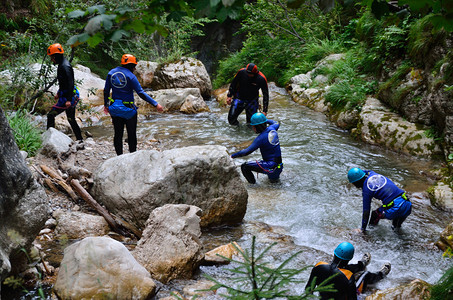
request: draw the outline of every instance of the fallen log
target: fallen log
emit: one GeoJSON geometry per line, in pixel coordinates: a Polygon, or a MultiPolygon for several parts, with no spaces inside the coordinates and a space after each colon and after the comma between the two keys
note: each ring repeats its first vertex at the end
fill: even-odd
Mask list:
{"type": "Polygon", "coordinates": [[[71,181],[71,185],[73,186],[75,190],[86,202],[88,204],[100,214],[107,222],[112,229],[113,230],[118,233],[124,235],[128,235],[126,234],[128,233],[121,229],[121,224],[118,224],[114,217],[104,208],[81,186],[80,182],[76,179],[72,179],[71,181]]]}
{"type": "Polygon", "coordinates": [[[73,201],[79,200],[78,199],[78,198],[74,191],[72,189],[58,173],[53,169],[52,168],[45,165],[40,165],[41,170],[52,178],[55,179],[56,183],[62,187],[69,195],[73,201]]]}

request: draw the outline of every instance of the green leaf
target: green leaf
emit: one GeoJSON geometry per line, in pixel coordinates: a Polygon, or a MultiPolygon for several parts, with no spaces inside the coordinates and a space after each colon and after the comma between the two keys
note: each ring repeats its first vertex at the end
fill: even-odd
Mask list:
{"type": "Polygon", "coordinates": [[[428,7],[431,7],[432,1],[433,0],[399,0],[398,3],[400,6],[407,5],[405,4],[409,5],[410,9],[414,11],[419,11],[428,7]]]}
{"type": "Polygon", "coordinates": [[[98,32],[93,36],[90,37],[87,42],[90,47],[94,47],[96,46],[104,40],[104,35],[102,33],[98,32]]]}
{"type": "Polygon", "coordinates": [[[86,12],[81,10],[76,10],[69,12],[68,15],[69,18],[76,18],[84,16],[86,12]]]}
{"type": "Polygon", "coordinates": [[[136,32],[139,33],[143,33],[145,30],[145,25],[141,20],[137,19],[134,19],[130,24],[131,28],[136,32]]]}
{"type": "Polygon", "coordinates": [[[430,22],[432,23],[435,29],[443,29],[449,32],[453,32],[453,20],[451,19],[447,19],[443,16],[439,15],[433,15],[429,17],[430,22]]]}
{"type": "Polygon", "coordinates": [[[129,37],[130,35],[130,33],[124,30],[119,29],[121,30],[116,30],[113,34],[110,39],[111,41],[116,42],[120,40],[123,36],[129,37]]]}
{"type": "Polygon", "coordinates": [[[210,0],[210,6],[213,7],[217,6],[221,1],[222,0],[210,0]]]}
{"type": "Polygon", "coordinates": [[[87,9],[87,11],[91,14],[96,13],[94,12],[99,12],[97,13],[101,14],[105,13],[106,9],[105,11],[105,6],[103,5],[94,5],[96,6],[92,6],[87,9]]]}
{"type": "Polygon", "coordinates": [[[120,15],[124,15],[126,13],[130,12],[134,12],[134,9],[133,9],[126,5],[123,5],[114,10],[116,12],[120,14],[120,15]]]}
{"type": "Polygon", "coordinates": [[[287,2],[287,6],[290,8],[296,9],[303,5],[304,4],[306,0],[288,0],[287,2]]]}
{"type": "Polygon", "coordinates": [[[81,34],[72,36],[67,42],[68,45],[75,46],[78,44],[84,43],[85,42],[89,39],[90,35],[86,32],[81,34]]]}

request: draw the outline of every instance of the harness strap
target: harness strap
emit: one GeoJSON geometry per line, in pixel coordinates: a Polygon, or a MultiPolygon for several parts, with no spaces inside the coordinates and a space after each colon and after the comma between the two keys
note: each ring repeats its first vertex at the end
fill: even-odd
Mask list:
{"type": "Polygon", "coordinates": [[[272,173],[276,171],[276,169],[280,169],[282,167],[283,163],[278,164],[277,166],[271,169],[266,169],[261,166],[258,160],[256,160],[257,165],[265,172],[268,173],[272,173]]]}
{"type": "MultiPolygon", "coordinates": [[[[387,204],[381,206],[385,209],[387,209],[393,207],[394,203],[394,200],[393,200],[387,204]]],[[[404,200],[409,201],[411,201],[407,198],[406,193],[405,191],[404,193],[397,197],[395,199],[399,197],[402,197],[404,200]]]]}

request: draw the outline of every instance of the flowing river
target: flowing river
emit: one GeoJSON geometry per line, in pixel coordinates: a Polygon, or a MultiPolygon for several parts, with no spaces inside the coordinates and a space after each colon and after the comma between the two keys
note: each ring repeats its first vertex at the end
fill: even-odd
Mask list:
{"type": "MultiPolygon", "coordinates": [[[[206,233],[204,240],[213,247],[236,239],[244,249],[249,248],[252,234],[248,229],[250,223],[261,222],[283,230],[296,246],[280,246],[273,255],[277,265],[291,254],[301,249],[307,250],[294,260],[293,267],[312,265],[321,260],[330,261],[335,248],[340,242],[349,241],[354,244],[356,250],[353,262],[359,260],[364,252],[369,252],[373,255],[368,270],[377,271],[386,260],[392,263],[392,269],[388,277],[376,285],[380,289],[394,287],[418,278],[434,284],[451,264],[451,260],[442,257],[442,253],[433,244],[451,220],[452,215],[432,207],[429,200],[423,192],[433,183],[424,174],[436,166],[436,162],[406,157],[353,139],[347,132],[336,127],[321,113],[312,111],[293,102],[283,89],[272,87],[268,118],[281,122],[279,132],[284,168],[279,184],[270,184],[266,176],[260,174],[255,185],[245,183],[249,194],[248,205],[244,225],[234,228],[225,228],[206,233]],[[352,231],[360,227],[362,210],[361,191],[348,183],[346,173],[353,166],[370,169],[387,176],[404,189],[413,195],[413,211],[404,224],[400,234],[393,233],[389,220],[381,220],[380,225],[370,229],[365,237],[352,231]]],[[[257,136],[245,124],[245,113],[240,116],[241,127],[234,127],[227,124],[227,107],[220,107],[216,101],[208,101],[211,112],[194,115],[174,114],[160,114],[139,122],[138,133],[140,141],[149,138],[158,139],[164,149],[194,145],[224,145],[232,153],[245,147],[257,136]]],[[[226,276],[225,267],[202,267],[200,272],[219,277],[226,276]]],[[[249,156],[235,160],[236,166],[247,160],[261,159],[258,151],[249,156]]],[[[301,273],[301,278],[307,280],[309,269],[301,273]]],[[[304,284],[293,288],[302,292],[304,284]]],[[[373,202],[373,209],[378,207],[379,202],[373,202]]]]}

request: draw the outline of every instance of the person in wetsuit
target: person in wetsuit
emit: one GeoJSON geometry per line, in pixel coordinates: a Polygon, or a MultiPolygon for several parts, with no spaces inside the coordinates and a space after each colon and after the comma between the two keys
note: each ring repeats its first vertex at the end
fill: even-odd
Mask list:
{"type": "Polygon", "coordinates": [[[259,134],[249,147],[231,155],[232,158],[247,156],[259,148],[262,156],[262,161],[252,161],[246,162],[241,165],[241,169],[242,173],[249,183],[256,184],[256,180],[252,172],[252,171],[260,173],[266,174],[271,182],[278,182],[281,173],[283,169],[279,139],[277,131],[279,128],[280,124],[272,120],[266,118],[266,116],[262,113],[255,113],[251,118],[251,124],[254,131],[259,134]]]}
{"type": "Polygon", "coordinates": [[[365,232],[369,221],[370,225],[377,225],[380,219],[386,218],[387,219],[392,220],[392,229],[396,231],[400,229],[402,224],[411,213],[412,205],[405,191],[396,186],[389,178],[370,170],[363,170],[359,168],[353,168],[348,171],[348,181],[358,188],[362,190],[363,208],[361,232],[365,232]],[[373,197],[382,201],[382,205],[371,213],[371,218],[370,220],[371,201],[373,197]]]}
{"type": "Polygon", "coordinates": [[[56,104],[52,106],[51,110],[47,115],[47,130],[51,127],[55,127],[55,120],[56,116],[65,111],[69,123],[77,140],[82,141],[83,139],[80,128],[75,118],[76,106],[79,100],[79,93],[75,86],[73,69],[69,61],[64,56],[64,50],[61,44],[57,43],[49,46],[47,50],[47,55],[50,56],[52,62],[58,65],[57,70],[57,78],[59,86],[58,92],[55,96],[56,104]]]}
{"type": "Polygon", "coordinates": [[[266,115],[268,111],[269,95],[267,80],[263,73],[259,71],[256,65],[250,62],[246,67],[239,70],[231,82],[227,96],[227,105],[231,104],[228,116],[228,121],[230,125],[239,125],[237,118],[245,108],[247,123],[250,123],[251,116],[258,111],[259,105],[259,90],[261,89],[263,96],[263,114],[266,115]]]}
{"type": "Polygon", "coordinates": [[[134,103],[134,89],[141,98],[154,106],[159,112],[163,112],[163,107],[149,95],[145,93],[133,72],[137,64],[136,57],[130,54],[123,54],[121,61],[121,66],[114,68],[108,73],[104,89],[104,113],[110,113],[114,129],[114,145],[117,156],[123,154],[123,144],[122,142],[125,125],[128,136],[128,146],[131,153],[136,151],[137,145],[137,137],[136,133],[137,125],[137,108],[134,103]],[[112,91],[112,97],[110,97],[110,91],[112,91]]]}
{"type": "Polygon", "coordinates": [[[316,264],[312,270],[308,281],[304,290],[310,291],[315,287],[322,285],[325,286],[332,284],[335,291],[327,292],[329,291],[319,292],[322,299],[332,299],[353,300],[357,299],[357,294],[362,293],[369,284],[373,284],[383,279],[391,271],[391,263],[385,263],[382,267],[379,272],[375,273],[365,271],[371,259],[371,253],[365,253],[360,261],[356,264],[348,264],[354,255],[354,248],[352,244],[348,242],[343,242],[338,245],[334,252],[333,260],[330,264],[322,261],[316,264]]]}

